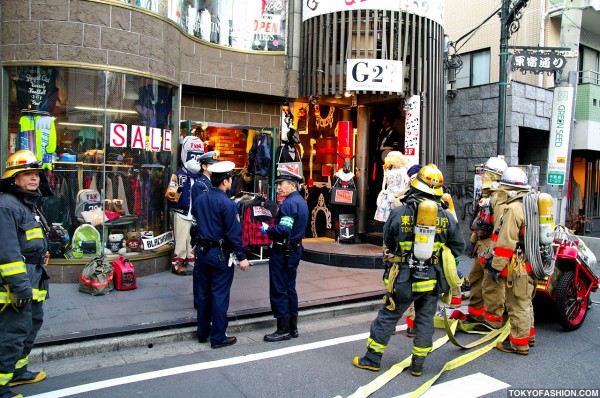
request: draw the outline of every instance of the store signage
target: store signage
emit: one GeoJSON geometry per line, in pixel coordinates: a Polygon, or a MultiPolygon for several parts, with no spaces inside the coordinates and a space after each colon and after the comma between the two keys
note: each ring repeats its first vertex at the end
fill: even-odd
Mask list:
{"type": "Polygon", "coordinates": [[[404,100],[406,101],[404,106],[405,112],[405,143],[404,154],[408,159],[410,165],[419,164],[420,131],[420,95],[414,95],[409,98],[404,100]]]}
{"type": "Polygon", "coordinates": [[[553,106],[551,124],[549,148],[547,176],[547,184],[558,185],[564,185],[567,166],[568,155],[571,125],[573,101],[574,91],[573,87],[556,87],[554,91],[553,106]]]}
{"type": "Polygon", "coordinates": [[[346,73],[346,89],[352,91],[376,91],[401,93],[403,90],[403,83],[402,62],[398,61],[377,59],[348,59],[346,73]]]}
{"type": "Polygon", "coordinates": [[[165,233],[155,237],[146,238],[142,237],[143,246],[144,250],[150,250],[155,249],[164,245],[174,242],[174,238],[173,231],[169,231],[165,233]]]}
{"type": "Polygon", "coordinates": [[[150,151],[171,151],[172,137],[172,130],[164,129],[136,125],[132,125],[130,130],[127,124],[111,123],[110,127],[109,146],[124,148],[129,145],[132,149],[144,149],[150,151]],[[128,142],[128,136],[130,136],[130,140],[128,142]]]}
{"type": "Polygon", "coordinates": [[[281,15],[263,14],[260,19],[255,19],[253,23],[253,30],[255,34],[264,35],[268,35],[270,36],[280,34],[281,20],[281,15]]]}
{"type": "Polygon", "coordinates": [[[302,16],[304,21],[320,15],[329,14],[341,11],[368,10],[403,11],[430,19],[443,26],[444,16],[444,0],[421,0],[417,1],[411,0],[314,0],[303,0],[303,11],[302,16]]]}
{"type": "Polygon", "coordinates": [[[521,70],[523,73],[528,72],[540,74],[544,73],[551,74],[562,70],[566,64],[565,56],[553,53],[526,52],[516,53],[511,57],[511,70],[521,70]]]}

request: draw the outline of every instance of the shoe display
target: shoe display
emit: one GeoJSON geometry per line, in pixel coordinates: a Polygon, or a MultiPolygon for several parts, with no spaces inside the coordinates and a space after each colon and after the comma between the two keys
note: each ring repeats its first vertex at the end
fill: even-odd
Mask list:
{"type": "Polygon", "coordinates": [[[353,360],[353,362],[354,366],[363,369],[365,369],[373,371],[379,371],[381,368],[380,363],[374,361],[366,357],[366,356],[361,358],[357,356],[353,360]]]}
{"type": "Polygon", "coordinates": [[[222,343],[211,345],[211,348],[215,349],[233,345],[234,344],[237,342],[237,338],[234,336],[228,336],[222,343]]]}
{"type": "Polygon", "coordinates": [[[424,362],[425,362],[425,358],[426,357],[413,355],[411,361],[411,374],[416,377],[418,377],[422,374],[424,362]]]}
{"type": "Polygon", "coordinates": [[[31,372],[25,368],[19,371],[15,372],[12,379],[9,383],[9,386],[12,387],[24,384],[30,384],[38,382],[43,380],[46,378],[46,374],[44,371],[36,372],[31,372]]]}
{"type": "Polygon", "coordinates": [[[499,350],[504,352],[517,354],[522,355],[528,355],[529,350],[517,350],[513,348],[511,344],[509,339],[508,339],[503,342],[497,342],[495,347],[499,350]]]}

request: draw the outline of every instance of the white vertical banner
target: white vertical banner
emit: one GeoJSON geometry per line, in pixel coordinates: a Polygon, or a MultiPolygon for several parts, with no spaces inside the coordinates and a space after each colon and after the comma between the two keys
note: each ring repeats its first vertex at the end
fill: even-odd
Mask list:
{"type": "Polygon", "coordinates": [[[550,132],[550,137],[548,159],[547,180],[547,184],[552,185],[564,185],[566,178],[570,133],[571,133],[574,87],[555,87],[554,93],[550,132]]]}
{"type": "Polygon", "coordinates": [[[408,159],[410,165],[419,164],[420,142],[420,95],[414,95],[405,100],[405,140],[404,153],[408,159]]]}

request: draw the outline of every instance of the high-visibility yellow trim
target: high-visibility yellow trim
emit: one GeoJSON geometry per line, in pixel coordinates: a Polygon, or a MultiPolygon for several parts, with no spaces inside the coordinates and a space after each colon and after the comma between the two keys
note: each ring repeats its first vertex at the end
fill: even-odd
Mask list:
{"type": "Polygon", "coordinates": [[[412,283],[412,291],[415,292],[426,292],[431,291],[435,288],[437,281],[438,280],[432,279],[430,280],[420,281],[412,283]]]}
{"type": "Polygon", "coordinates": [[[10,276],[22,273],[25,273],[26,271],[25,263],[22,261],[17,261],[19,262],[14,262],[3,264],[0,265],[0,274],[3,276],[10,276]]]}
{"type": "Polygon", "coordinates": [[[34,288],[32,288],[32,291],[33,295],[32,299],[37,301],[41,301],[45,300],[48,292],[46,291],[48,290],[41,290],[34,288]]]}
{"type": "Polygon", "coordinates": [[[371,338],[368,338],[366,345],[366,347],[377,353],[383,354],[384,353],[387,346],[381,344],[377,342],[371,338]]]}
{"type": "Polygon", "coordinates": [[[44,237],[42,229],[42,228],[37,227],[39,228],[34,228],[30,230],[25,231],[26,235],[26,238],[29,242],[29,240],[38,239],[43,239],[44,237]]]}
{"type": "Polygon", "coordinates": [[[0,386],[4,386],[5,385],[12,379],[13,375],[13,373],[5,373],[7,374],[0,373],[0,386]]]}
{"type": "Polygon", "coordinates": [[[400,250],[400,252],[408,252],[412,250],[413,242],[411,241],[405,241],[403,242],[398,242],[398,246],[400,250]]]}
{"type": "Polygon", "coordinates": [[[28,365],[28,356],[26,357],[21,359],[17,361],[16,365],[15,366],[16,369],[20,369],[28,365]]]}
{"type": "Polygon", "coordinates": [[[421,356],[425,357],[432,349],[432,347],[421,347],[413,346],[412,350],[412,354],[417,356],[421,356]]]}

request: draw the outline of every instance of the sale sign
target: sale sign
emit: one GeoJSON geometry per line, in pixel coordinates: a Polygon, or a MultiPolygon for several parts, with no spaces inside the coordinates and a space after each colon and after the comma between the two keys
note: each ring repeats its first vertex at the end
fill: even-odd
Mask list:
{"type": "Polygon", "coordinates": [[[152,127],[148,129],[146,126],[132,125],[130,130],[126,124],[118,123],[111,123],[109,137],[109,146],[122,148],[127,147],[128,143],[132,149],[139,149],[151,151],[172,151],[172,131],[167,129],[161,129],[152,127]],[[129,142],[127,137],[130,137],[129,142]]]}

